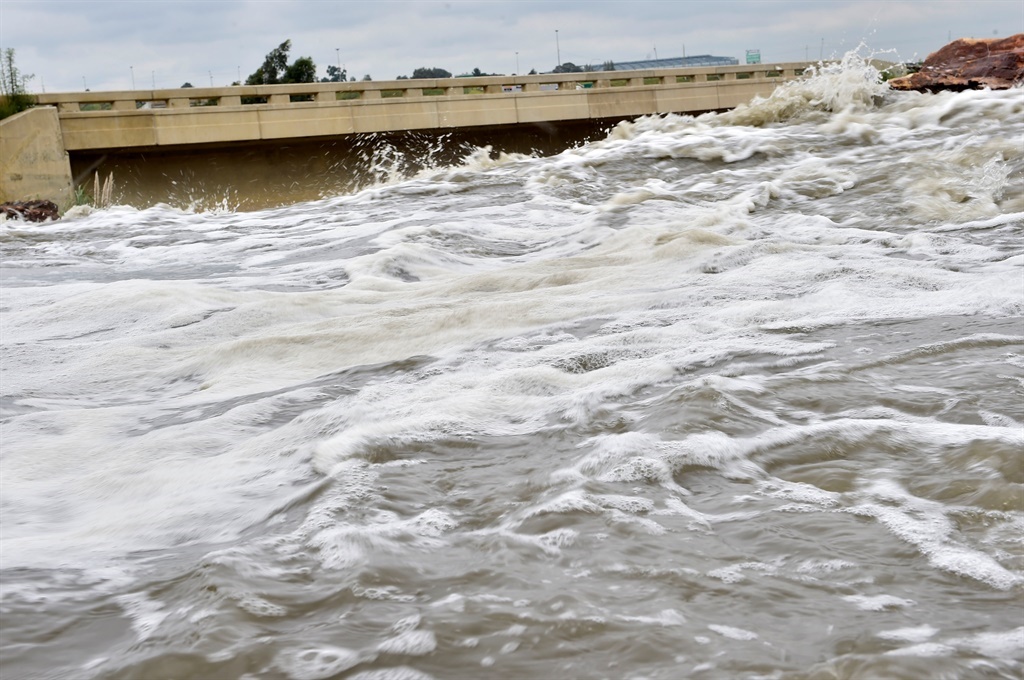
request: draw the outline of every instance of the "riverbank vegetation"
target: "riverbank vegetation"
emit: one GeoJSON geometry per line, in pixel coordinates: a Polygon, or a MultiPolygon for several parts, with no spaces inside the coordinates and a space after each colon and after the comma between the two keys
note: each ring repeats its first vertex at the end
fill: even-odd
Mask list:
{"type": "Polygon", "coordinates": [[[35,98],[27,92],[27,82],[35,76],[22,74],[15,64],[15,50],[7,47],[0,56],[0,120],[25,110],[35,105],[35,98]]]}

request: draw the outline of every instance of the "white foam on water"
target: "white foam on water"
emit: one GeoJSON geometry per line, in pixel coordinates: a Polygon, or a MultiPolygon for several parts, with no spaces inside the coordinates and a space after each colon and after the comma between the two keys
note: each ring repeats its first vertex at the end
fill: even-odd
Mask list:
{"type": "MultiPolygon", "coordinates": [[[[1006,631],[984,632],[972,636],[951,638],[941,642],[919,642],[915,637],[930,637],[933,632],[929,633],[923,629],[932,630],[927,626],[923,626],[921,634],[917,636],[912,632],[902,637],[891,636],[886,639],[901,640],[919,643],[885,652],[891,656],[920,656],[924,657],[943,656],[951,656],[957,653],[975,655],[1002,661],[1024,661],[1024,627],[1006,631]]],[[[907,629],[911,631],[918,629],[907,629]]]]}
{"type": "Polygon", "coordinates": [[[435,634],[428,630],[406,631],[385,640],[377,646],[377,650],[382,653],[416,656],[426,655],[436,650],[437,642],[435,634]]]}
{"type": "Polygon", "coordinates": [[[261,617],[268,617],[272,618],[285,616],[289,611],[286,607],[272,603],[265,599],[257,596],[249,594],[242,597],[238,600],[238,606],[249,613],[261,617]]]}
{"type": "Polygon", "coordinates": [[[291,680],[321,680],[332,677],[363,662],[366,658],[357,651],[347,648],[325,645],[300,649],[284,649],[275,656],[275,666],[291,680]]]}
{"type": "Polygon", "coordinates": [[[925,642],[906,647],[890,650],[884,653],[887,656],[939,657],[950,656],[956,652],[955,648],[951,646],[939,643],[931,642],[925,642]]]}
{"type": "Polygon", "coordinates": [[[434,680],[434,676],[432,676],[409,666],[395,666],[397,667],[382,668],[358,672],[351,676],[351,680],[434,680]]]}
{"type": "Polygon", "coordinates": [[[9,452],[0,462],[5,490],[5,516],[13,520],[5,535],[5,564],[66,564],[84,568],[94,562],[106,564],[103,553],[149,549],[196,541],[226,539],[267,515],[267,509],[248,502],[249,496],[282,501],[307,474],[288,460],[287,451],[294,443],[285,431],[259,436],[249,424],[260,406],[256,405],[207,419],[199,429],[186,422],[120,440],[121,433],[132,428],[139,409],[132,406],[68,409],[44,417],[29,415],[5,426],[4,438],[9,452]],[[61,551],[47,550],[55,541],[61,545],[61,551]],[[39,436],[42,422],[46,436],[39,436]]]}
{"type": "MultiPolygon", "coordinates": [[[[403,517],[391,512],[371,509],[367,516],[357,523],[332,518],[334,514],[349,502],[346,498],[341,504],[333,500],[314,508],[306,522],[296,533],[296,538],[315,550],[322,565],[329,569],[350,569],[362,566],[372,553],[390,554],[394,556],[407,555],[410,550],[427,551],[444,546],[443,537],[457,527],[458,523],[446,512],[433,507],[411,517],[403,517]]],[[[353,494],[353,500],[365,502],[376,494],[372,487],[364,487],[353,494]]],[[[346,475],[351,469],[342,464],[333,473],[338,476],[346,475]]],[[[357,484],[356,490],[364,483],[361,479],[357,484]]],[[[368,475],[365,479],[374,479],[368,475]]]]}
{"type": "Polygon", "coordinates": [[[807,574],[817,574],[821,573],[826,574],[838,572],[845,569],[857,568],[857,564],[841,559],[831,559],[827,560],[806,560],[800,563],[796,568],[796,573],[807,574]]]}
{"type": "Polygon", "coordinates": [[[953,639],[949,642],[960,648],[985,656],[1002,659],[1013,659],[1024,662],[1024,627],[1019,627],[1013,630],[980,632],[972,636],[953,639]]]}
{"type": "Polygon", "coordinates": [[[916,547],[936,569],[979,580],[997,589],[1006,590],[1024,582],[1024,577],[1004,567],[990,555],[962,544],[954,538],[954,525],[947,515],[947,508],[940,503],[912,496],[891,479],[879,479],[862,491],[864,495],[876,501],[863,503],[849,509],[854,514],[873,517],[900,539],[916,547]]]}
{"type": "Polygon", "coordinates": [[[881,639],[902,642],[922,643],[935,635],[939,630],[931,626],[925,624],[920,626],[881,631],[875,635],[881,639]]]}
{"type": "Polygon", "coordinates": [[[679,626],[686,623],[686,617],[678,611],[674,609],[665,609],[652,616],[619,616],[618,619],[623,621],[648,624],[652,624],[664,627],[679,626]]]}
{"type": "Polygon", "coordinates": [[[739,628],[717,624],[709,624],[708,628],[722,636],[733,640],[744,641],[756,640],[760,637],[754,632],[739,628]]]}
{"type": "Polygon", "coordinates": [[[844,596],[842,599],[855,605],[859,609],[866,611],[885,611],[891,609],[914,606],[917,603],[908,599],[885,594],[878,595],[854,595],[844,596]]]}
{"type": "Polygon", "coordinates": [[[119,595],[115,599],[130,619],[132,628],[135,632],[137,641],[143,641],[153,636],[156,630],[164,620],[168,617],[169,613],[165,608],[165,603],[154,600],[141,593],[119,595]]]}
{"type": "Polygon", "coordinates": [[[794,501],[818,508],[831,508],[839,505],[841,497],[838,493],[825,491],[811,484],[786,482],[782,480],[772,480],[759,483],[758,493],[773,498],[794,501]]]}
{"type": "Polygon", "coordinates": [[[772,575],[778,572],[779,565],[756,562],[747,562],[729,565],[712,570],[707,573],[709,577],[717,579],[727,584],[738,583],[747,579],[743,572],[750,571],[772,575]]]}

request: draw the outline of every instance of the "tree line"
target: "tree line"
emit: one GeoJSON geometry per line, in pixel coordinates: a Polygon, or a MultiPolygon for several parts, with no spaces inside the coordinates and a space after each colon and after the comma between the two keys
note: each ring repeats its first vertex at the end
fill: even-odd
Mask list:
{"type": "MultiPolygon", "coordinates": [[[[317,82],[316,73],[316,65],[311,57],[300,57],[289,63],[288,61],[291,44],[290,39],[285,41],[265,56],[263,64],[243,81],[245,85],[304,83],[317,82]]],[[[446,69],[434,67],[421,67],[415,69],[411,76],[399,75],[395,79],[431,79],[452,78],[453,74],[446,69]]],[[[349,78],[346,70],[338,66],[331,65],[326,67],[326,77],[320,78],[320,82],[355,82],[355,76],[349,78]]],[[[568,72],[585,70],[569,62],[556,68],[554,72],[568,72]]],[[[456,77],[473,77],[505,74],[486,73],[477,68],[456,77]]],[[[367,73],[361,80],[369,82],[373,78],[367,73]]],[[[536,74],[536,70],[531,69],[530,74],[536,74]]],[[[231,85],[242,85],[240,81],[231,85]]]]}
{"type": "MultiPolygon", "coordinates": [[[[301,83],[317,83],[317,68],[311,56],[299,57],[289,63],[289,54],[292,46],[289,38],[268,53],[260,66],[244,80],[244,85],[253,85],[301,83]]],[[[6,48],[0,56],[0,119],[34,106],[35,98],[27,92],[27,82],[35,76],[21,74],[14,62],[15,52],[14,48],[6,48]]],[[[411,79],[433,79],[452,78],[453,74],[446,69],[435,67],[421,67],[414,70],[411,79]]],[[[355,82],[355,77],[349,78],[346,69],[339,66],[331,65],[326,67],[326,76],[321,78],[319,82],[355,82]]],[[[590,71],[594,70],[593,65],[577,66],[569,61],[555,67],[552,73],[564,73],[590,71]]],[[[490,74],[475,68],[456,77],[474,77],[505,74],[490,74]]],[[[609,61],[602,65],[604,71],[614,70],[614,64],[609,61]]],[[[367,73],[361,80],[369,82],[373,78],[367,73]]],[[[180,87],[187,88],[194,87],[187,81],[180,87]]],[[[410,76],[400,75],[397,79],[410,79],[410,76]]],[[[535,69],[530,69],[529,76],[537,73],[535,69]]],[[[261,98],[257,98],[245,103],[254,103],[261,98]]],[[[242,82],[236,81],[231,85],[242,85],[242,82]]]]}

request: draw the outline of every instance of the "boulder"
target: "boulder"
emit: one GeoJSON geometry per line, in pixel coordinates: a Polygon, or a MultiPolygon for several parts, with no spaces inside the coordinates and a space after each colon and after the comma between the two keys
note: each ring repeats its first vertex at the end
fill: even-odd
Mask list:
{"type": "Polygon", "coordinates": [[[31,222],[43,222],[49,220],[56,220],[60,218],[58,207],[53,202],[45,200],[37,200],[22,202],[8,202],[0,204],[0,215],[9,218],[19,218],[31,222]]]}
{"type": "Polygon", "coordinates": [[[959,91],[967,89],[1007,89],[1019,83],[1024,83],[1024,34],[1017,34],[1006,38],[994,39],[977,39],[961,38],[950,43],[928,56],[917,73],[888,81],[892,89],[936,92],[946,90],[959,91]]]}

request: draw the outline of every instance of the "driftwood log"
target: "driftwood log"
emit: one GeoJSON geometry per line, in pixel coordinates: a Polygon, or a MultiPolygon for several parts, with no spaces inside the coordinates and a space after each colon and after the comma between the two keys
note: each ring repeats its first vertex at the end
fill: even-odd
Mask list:
{"type": "Polygon", "coordinates": [[[0,214],[8,218],[18,218],[31,222],[42,222],[50,220],[56,220],[60,218],[58,207],[53,202],[45,200],[37,200],[21,202],[8,202],[0,204],[0,214]]]}

